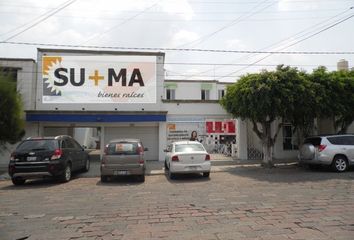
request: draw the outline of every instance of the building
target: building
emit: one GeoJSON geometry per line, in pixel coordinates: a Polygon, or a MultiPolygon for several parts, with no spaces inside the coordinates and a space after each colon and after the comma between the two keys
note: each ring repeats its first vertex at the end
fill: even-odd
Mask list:
{"type": "MultiPolygon", "coordinates": [[[[189,139],[192,132],[196,131],[199,139],[209,152],[219,152],[227,146],[235,146],[237,159],[262,159],[262,144],[254,132],[251,122],[233,119],[219,104],[219,99],[223,97],[230,83],[215,81],[194,81],[165,79],[164,64],[165,54],[160,52],[123,52],[52,49],[38,49],[37,61],[30,59],[0,59],[0,69],[12,72],[23,100],[26,120],[26,136],[36,136],[71,135],[83,145],[100,149],[102,154],[105,145],[114,138],[139,138],[149,150],[146,154],[146,159],[163,161],[165,156],[164,149],[172,141],[189,139]]],[[[273,156],[279,159],[295,159],[298,153],[298,141],[293,126],[284,122],[274,147],[273,156]]],[[[320,119],[316,122],[316,133],[333,133],[331,121],[320,119]]],[[[15,146],[8,146],[8,149],[0,154],[0,165],[7,165],[9,157],[15,146]]],[[[351,125],[350,132],[354,132],[354,124],[351,125]]],[[[278,124],[279,120],[274,123],[273,130],[278,124]]]]}
{"type": "MultiPolygon", "coordinates": [[[[65,134],[78,138],[97,137],[96,141],[102,154],[105,145],[114,138],[140,138],[149,150],[146,154],[146,159],[163,161],[165,155],[164,150],[169,142],[178,139],[189,139],[192,131],[197,131],[200,139],[210,151],[216,144],[235,141],[235,122],[218,103],[218,98],[224,94],[227,84],[214,81],[200,81],[190,82],[164,79],[164,53],[156,52],[124,52],[90,51],[54,49],[38,49],[38,55],[37,62],[31,59],[0,59],[1,68],[12,68],[17,74],[18,90],[21,94],[25,104],[26,130],[26,136],[49,136],[65,134]]],[[[1,161],[3,165],[8,163],[8,157],[15,146],[9,146],[8,151],[2,154],[1,161]]]]}

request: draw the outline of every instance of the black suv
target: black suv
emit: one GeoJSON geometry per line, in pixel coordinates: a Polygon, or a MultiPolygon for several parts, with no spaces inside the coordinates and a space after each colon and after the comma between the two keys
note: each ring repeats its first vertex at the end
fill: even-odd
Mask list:
{"type": "Polygon", "coordinates": [[[89,171],[90,163],[88,154],[71,136],[57,136],[55,137],[43,137],[29,138],[21,142],[16,149],[11,155],[8,171],[14,185],[21,185],[25,183],[26,179],[29,179],[43,177],[55,177],[64,182],[68,182],[71,178],[71,173],[78,170],[89,171]]]}

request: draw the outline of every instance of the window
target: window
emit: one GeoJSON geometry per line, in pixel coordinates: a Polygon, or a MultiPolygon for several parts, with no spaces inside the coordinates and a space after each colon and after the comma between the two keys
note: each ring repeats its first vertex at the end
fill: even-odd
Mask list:
{"type": "Polygon", "coordinates": [[[210,90],[201,90],[201,100],[210,100],[210,90]]]}
{"type": "Polygon", "coordinates": [[[329,142],[335,145],[354,145],[354,137],[350,136],[342,136],[338,137],[329,137],[327,138],[329,142]]]}
{"type": "Polygon", "coordinates": [[[218,98],[219,100],[223,98],[225,94],[225,90],[223,89],[219,89],[218,92],[218,98]]]}
{"type": "Polygon", "coordinates": [[[297,140],[294,135],[294,128],[290,125],[283,125],[283,150],[296,150],[298,149],[297,140]]]}
{"type": "Polygon", "coordinates": [[[188,152],[201,151],[205,151],[204,147],[202,146],[204,145],[198,144],[177,144],[179,145],[175,145],[175,152],[188,152]]]}
{"type": "Polygon", "coordinates": [[[166,89],[166,99],[169,100],[175,100],[175,89],[166,89]]]}

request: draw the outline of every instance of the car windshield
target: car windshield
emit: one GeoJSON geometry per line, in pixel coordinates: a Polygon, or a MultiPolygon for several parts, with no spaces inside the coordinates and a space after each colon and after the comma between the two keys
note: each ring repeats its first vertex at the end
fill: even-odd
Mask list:
{"type": "Polygon", "coordinates": [[[304,144],[311,144],[315,146],[319,146],[321,143],[321,138],[319,137],[316,137],[312,138],[307,138],[304,142],[304,144]]]}
{"type": "Polygon", "coordinates": [[[179,145],[175,145],[175,152],[188,152],[201,151],[205,151],[204,147],[200,144],[177,144],[179,145]]]}
{"type": "Polygon", "coordinates": [[[121,142],[118,142],[114,143],[110,143],[107,148],[106,154],[109,155],[119,155],[123,154],[128,155],[133,155],[138,153],[138,143],[121,142]]]}
{"type": "Polygon", "coordinates": [[[36,139],[32,140],[28,140],[23,142],[17,147],[16,151],[21,152],[29,151],[54,150],[57,148],[57,142],[56,140],[44,139],[36,139]]]}

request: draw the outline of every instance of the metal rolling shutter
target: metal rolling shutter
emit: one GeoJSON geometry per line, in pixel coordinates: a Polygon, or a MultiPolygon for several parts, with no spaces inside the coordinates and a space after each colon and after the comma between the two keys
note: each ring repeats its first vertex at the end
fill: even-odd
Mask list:
{"type": "Polygon", "coordinates": [[[158,147],[159,143],[158,136],[158,127],[153,126],[145,127],[133,126],[135,127],[105,127],[105,144],[107,144],[110,140],[120,138],[136,138],[141,140],[144,146],[150,150],[145,153],[145,160],[158,160],[158,147]]]}

